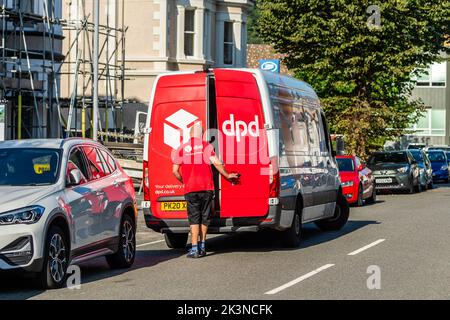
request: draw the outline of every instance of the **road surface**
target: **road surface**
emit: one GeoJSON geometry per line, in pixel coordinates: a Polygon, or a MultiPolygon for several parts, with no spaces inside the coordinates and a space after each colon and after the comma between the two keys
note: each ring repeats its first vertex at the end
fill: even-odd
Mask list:
{"type": "Polygon", "coordinates": [[[450,299],[450,231],[450,185],[440,185],[437,189],[414,195],[400,194],[379,196],[377,203],[360,208],[351,208],[350,220],[344,229],[338,232],[321,232],[313,225],[305,225],[302,246],[296,249],[284,249],[276,232],[214,236],[207,242],[208,256],[197,260],[186,259],[184,251],[171,250],[166,247],[162,236],[146,229],[141,215],[138,231],[138,251],[135,265],[131,270],[119,271],[109,271],[103,257],[81,265],[82,277],[81,290],[64,289],[49,291],[34,290],[28,278],[9,276],[1,279],[0,299],[282,299],[450,299]]]}

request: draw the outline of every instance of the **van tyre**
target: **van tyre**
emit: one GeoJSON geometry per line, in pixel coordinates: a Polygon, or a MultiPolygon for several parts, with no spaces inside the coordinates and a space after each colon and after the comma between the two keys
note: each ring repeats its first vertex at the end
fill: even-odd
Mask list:
{"type": "Polygon", "coordinates": [[[347,201],[340,191],[339,193],[335,209],[335,213],[333,217],[315,222],[318,228],[325,231],[336,231],[342,229],[346,224],[349,218],[349,205],[347,201]]]}
{"type": "Polygon", "coordinates": [[[292,224],[290,228],[284,231],[282,231],[283,233],[283,242],[284,246],[293,248],[298,247],[300,246],[302,233],[302,220],[300,214],[296,212],[294,215],[292,224]]]}
{"type": "Polygon", "coordinates": [[[130,268],[133,264],[135,259],[136,251],[136,227],[132,218],[128,215],[124,215],[121,222],[120,232],[119,239],[119,246],[118,251],[114,254],[106,256],[106,260],[111,269],[121,269],[130,268]]]}
{"type": "Polygon", "coordinates": [[[166,244],[169,248],[174,249],[182,249],[186,248],[187,243],[189,234],[185,233],[165,233],[164,235],[166,244]]]}
{"type": "Polygon", "coordinates": [[[57,289],[65,286],[67,277],[67,270],[69,263],[69,251],[70,249],[67,240],[67,236],[61,228],[55,225],[52,225],[47,235],[45,246],[43,269],[38,275],[38,286],[44,289],[57,289]]]}

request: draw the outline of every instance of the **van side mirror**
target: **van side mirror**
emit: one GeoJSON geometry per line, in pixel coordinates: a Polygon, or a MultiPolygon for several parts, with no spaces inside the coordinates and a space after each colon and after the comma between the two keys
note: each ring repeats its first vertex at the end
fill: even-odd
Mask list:
{"type": "Polygon", "coordinates": [[[82,178],[82,174],[80,170],[78,169],[72,169],[69,173],[67,185],[70,186],[77,186],[81,184],[82,178]]]}
{"type": "Polygon", "coordinates": [[[363,164],[362,164],[358,167],[358,171],[363,171],[365,169],[365,165],[363,164]]]}

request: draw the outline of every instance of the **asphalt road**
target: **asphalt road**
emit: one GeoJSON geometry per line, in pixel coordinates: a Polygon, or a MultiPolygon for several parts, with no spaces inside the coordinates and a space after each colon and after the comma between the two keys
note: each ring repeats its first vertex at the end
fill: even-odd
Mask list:
{"type": "Polygon", "coordinates": [[[29,279],[21,277],[10,277],[1,280],[0,299],[260,299],[450,299],[450,232],[450,185],[440,185],[437,189],[414,195],[400,194],[379,196],[378,203],[360,208],[352,208],[350,221],[341,232],[321,232],[313,225],[304,225],[304,237],[301,247],[297,249],[283,249],[276,232],[214,236],[207,243],[209,256],[196,260],[185,259],[185,252],[167,249],[162,236],[147,229],[141,219],[138,231],[138,252],[135,266],[129,271],[110,271],[102,258],[81,264],[82,278],[81,290],[64,289],[49,291],[33,290],[29,279]],[[372,288],[368,288],[368,277],[372,288]]]}

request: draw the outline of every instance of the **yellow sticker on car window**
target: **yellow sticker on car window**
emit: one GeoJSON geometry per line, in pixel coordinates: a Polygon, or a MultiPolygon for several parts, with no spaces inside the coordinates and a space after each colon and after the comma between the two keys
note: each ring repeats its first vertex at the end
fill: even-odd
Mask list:
{"type": "Polygon", "coordinates": [[[34,169],[35,173],[39,175],[45,173],[43,172],[47,172],[51,171],[51,167],[50,164],[34,164],[34,169]]]}

